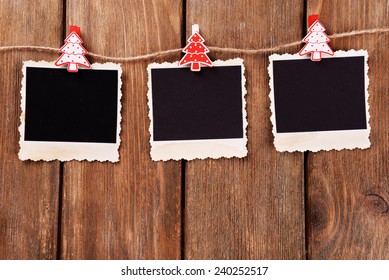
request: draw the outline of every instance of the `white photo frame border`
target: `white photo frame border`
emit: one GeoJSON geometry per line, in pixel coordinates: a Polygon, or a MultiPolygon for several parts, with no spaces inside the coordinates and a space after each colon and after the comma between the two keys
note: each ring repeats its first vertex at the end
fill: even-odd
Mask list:
{"type": "Polygon", "coordinates": [[[240,66],[242,70],[241,72],[242,106],[243,138],[223,139],[187,140],[161,141],[154,141],[153,132],[153,117],[151,71],[153,69],[184,68],[185,70],[190,71],[189,66],[179,66],[178,62],[168,63],[150,63],[147,68],[148,76],[148,94],[147,92],[150,124],[149,130],[150,134],[150,143],[151,149],[150,154],[153,161],[181,160],[182,159],[189,160],[211,158],[216,159],[224,157],[227,158],[236,157],[241,158],[247,156],[247,128],[248,124],[247,120],[246,103],[245,97],[247,93],[246,86],[244,61],[240,58],[236,58],[224,61],[222,60],[217,60],[213,62],[213,67],[217,67],[240,66]]]}
{"type": "MultiPolygon", "coordinates": [[[[304,132],[282,133],[277,133],[275,105],[273,67],[273,61],[296,60],[310,59],[310,56],[301,56],[298,54],[274,54],[269,56],[269,65],[268,67],[270,92],[269,96],[270,102],[272,130],[274,138],[274,146],[278,152],[293,152],[297,151],[302,152],[306,151],[317,152],[323,150],[327,151],[332,150],[354,149],[356,148],[365,149],[369,148],[371,144],[369,139],[371,130],[370,125],[369,103],[368,102],[369,96],[368,89],[369,85],[368,68],[368,52],[365,50],[351,50],[347,51],[336,51],[333,56],[323,55],[323,59],[354,57],[364,57],[364,75],[365,79],[364,83],[366,124],[366,129],[345,130],[323,131],[304,132]]],[[[321,63],[319,62],[311,62],[314,63],[321,63]]]]}
{"type": "Polygon", "coordinates": [[[92,64],[90,69],[82,69],[87,71],[100,70],[113,70],[118,71],[117,113],[116,139],[116,143],[75,142],[29,141],[25,141],[25,120],[26,98],[26,85],[27,75],[26,71],[27,67],[44,68],[52,68],[57,69],[67,67],[57,67],[54,62],[40,61],[24,61],[22,70],[23,74],[21,93],[21,111],[19,131],[20,135],[19,145],[20,147],[18,156],[20,160],[47,161],[57,160],[64,161],[77,160],[119,162],[119,155],[121,123],[122,71],[120,64],[108,63],[101,64],[97,63],[92,64]]]}

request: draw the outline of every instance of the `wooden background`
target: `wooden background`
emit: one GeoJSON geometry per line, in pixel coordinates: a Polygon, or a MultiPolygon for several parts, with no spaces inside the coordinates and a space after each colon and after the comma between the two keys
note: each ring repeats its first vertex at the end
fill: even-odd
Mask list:
{"type": "MultiPolygon", "coordinates": [[[[295,153],[279,153],[274,150],[270,121],[268,76],[267,71],[269,53],[253,55],[212,52],[209,56],[214,59],[243,58],[246,67],[249,156],[243,159],[201,160],[174,162],[152,162],[149,155],[149,123],[146,99],[147,64],[153,61],[178,61],[181,53],[140,62],[123,63],[122,131],[119,163],[79,162],[23,162],[18,160],[21,72],[23,60],[55,60],[60,53],[15,50],[0,52],[0,259],[389,259],[389,60],[389,34],[357,35],[331,41],[333,50],[366,49],[369,53],[371,148],[366,150],[295,153]]],[[[27,45],[61,47],[71,25],[80,25],[85,48],[91,52],[117,57],[132,56],[183,47],[194,23],[198,23],[208,46],[256,49],[275,46],[299,40],[305,36],[307,14],[318,13],[329,35],[356,30],[389,27],[388,4],[386,0],[261,1],[251,0],[42,0],[0,0],[0,46],[27,45]]],[[[301,47],[283,48],[278,53],[296,53],[301,47]]]]}

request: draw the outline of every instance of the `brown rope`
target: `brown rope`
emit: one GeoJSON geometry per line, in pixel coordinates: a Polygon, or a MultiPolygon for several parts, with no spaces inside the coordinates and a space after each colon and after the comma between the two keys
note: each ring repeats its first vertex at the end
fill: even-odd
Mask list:
{"type": "MultiPolygon", "coordinates": [[[[128,57],[114,57],[97,54],[92,52],[88,52],[88,56],[98,59],[107,60],[115,62],[132,62],[146,60],[152,58],[162,57],[163,56],[178,53],[182,51],[182,48],[177,48],[143,55],[128,57]]],[[[301,41],[296,41],[290,43],[268,48],[254,49],[223,48],[219,47],[209,47],[210,50],[228,53],[257,54],[279,51],[280,49],[297,46],[303,42],[301,41]]],[[[368,34],[386,33],[389,32],[389,28],[375,28],[377,29],[359,30],[349,32],[339,33],[328,36],[332,39],[368,34]]],[[[3,51],[22,50],[44,52],[59,52],[59,48],[46,47],[42,46],[0,46],[0,52],[3,51]]]]}

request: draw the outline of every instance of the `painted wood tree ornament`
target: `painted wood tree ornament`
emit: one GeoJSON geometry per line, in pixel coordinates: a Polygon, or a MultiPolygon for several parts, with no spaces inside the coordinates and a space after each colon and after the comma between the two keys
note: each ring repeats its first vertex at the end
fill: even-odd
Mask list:
{"type": "Polygon", "coordinates": [[[320,61],[322,57],[322,53],[324,53],[332,56],[334,53],[330,46],[328,44],[330,41],[330,39],[324,31],[326,30],[324,26],[318,19],[318,15],[310,15],[309,20],[310,26],[308,30],[310,32],[301,40],[307,44],[300,50],[299,55],[302,56],[311,53],[311,61],[320,61]]]}
{"type": "Polygon", "coordinates": [[[209,49],[202,43],[206,40],[202,37],[199,32],[199,26],[196,24],[192,26],[192,34],[189,38],[188,43],[183,50],[185,54],[183,58],[180,60],[179,64],[180,66],[190,64],[191,66],[191,71],[195,71],[197,72],[201,70],[201,65],[212,67],[213,63],[207,55],[209,53],[209,49]]]}
{"type": "Polygon", "coordinates": [[[79,64],[89,69],[91,66],[85,55],[87,53],[86,49],[82,45],[82,41],[80,37],[80,28],[76,26],[70,26],[70,33],[65,40],[65,44],[61,47],[60,51],[62,54],[56,61],[54,65],[59,66],[67,64],[68,72],[78,72],[79,64]]]}

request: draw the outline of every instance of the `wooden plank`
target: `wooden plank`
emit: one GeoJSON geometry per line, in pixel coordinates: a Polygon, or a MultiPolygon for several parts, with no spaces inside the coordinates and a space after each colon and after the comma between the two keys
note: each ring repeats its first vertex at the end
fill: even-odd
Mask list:
{"type": "MultiPolygon", "coordinates": [[[[371,134],[370,133],[371,148],[366,150],[338,151],[309,153],[308,160],[308,257],[314,259],[389,259],[389,166],[388,162],[389,154],[389,96],[388,92],[389,72],[389,60],[388,56],[389,38],[388,33],[382,34],[361,35],[332,40],[331,45],[334,50],[365,49],[369,51],[369,76],[370,80],[369,91],[370,116],[371,134]]],[[[326,1],[308,1],[308,14],[319,13],[320,18],[327,28],[327,35],[357,30],[389,27],[389,20],[386,0],[372,1],[365,0],[357,1],[352,0],[344,1],[330,0],[326,1]]]]}
{"type": "MultiPolygon", "coordinates": [[[[241,56],[245,61],[247,85],[248,141],[248,156],[242,159],[196,160],[188,162],[186,168],[185,209],[185,259],[305,259],[304,218],[304,161],[302,153],[279,153],[275,151],[271,129],[270,117],[269,82],[267,69],[269,53],[258,55],[241,55],[211,52],[209,56],[213,59],[226,59],[241,56]]],[[[187,36],[191,31],[191,25],[197,22],[208,46],[244,48],[256,49],[289,43],[300,39],[302,33],[303,1],[239,1],[225,0],[215,1],[187,0],[187,36]]],[[[299,48],[291,48],[280,51],[293,53],[297,52],[299,48]]]]}
{"type": "MultiPolygon", "coordinates": [[[[147,73],[146,68],[149,61],[122,64],[123,72],[122,124],[120,155],[120,163],[72,162],[64,164],[62,231],[61,257],[65,259],[180,259],[181,253],[181,162],[152,162],[150,157],[148,108],[146,95],[147,91],[147,73]]],[[[182,22],[182,5],[174,0],[143,0],[120,1],[98,0],[79,1],[67,0],[67,25],[72,24],[80,26],[84,45],[88,51],[111,56],[131,56],[180,47],[180,33],[182,22]]],[[[160,61],[173,61],[179,59],[178,55],[161,58],[160,61]]]]}
{"type": "MultiPolygon", "coordinates": [[[[59,162],[35,162],[27,161],[23,162],[18,159],[19,143],[19,134],[18,130],[20,113],[20,93],[22,74],[22,65],[24,60],[55,60],[56,54],[47,54],[34,51],[9,51],[0,53],[0,75],[1,79],[0,88],[0,242],[0,259],[55,259],[57,248],[57,226],[59,178],[59,162]]],[[[59,47],[61,43],[62,31],[62,1],[37,2],[0,0],[0,46],[29,45],[59,47]]]]}

